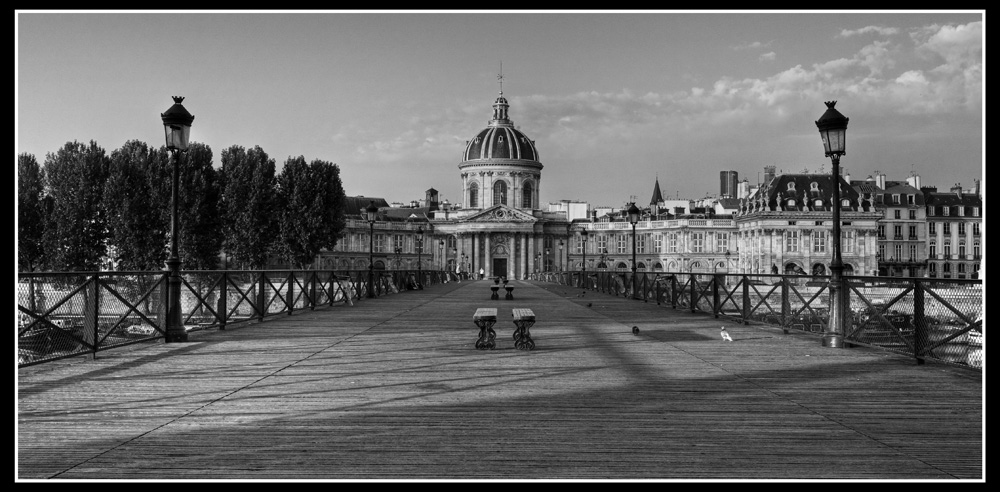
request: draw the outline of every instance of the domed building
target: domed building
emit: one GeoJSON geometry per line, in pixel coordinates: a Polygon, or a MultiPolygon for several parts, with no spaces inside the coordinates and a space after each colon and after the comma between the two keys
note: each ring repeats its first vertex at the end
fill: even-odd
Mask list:
{"type": "MultiPolygon", "coordinates": [[[[501,90],[493,105],[492,119],[467,142],[459,164],[463,201],[462,207],[454,210],[444,209],[432,210],[430,221],[437,244],[431,244],[444,255],[442,262],[452,271],[478,273],[482,269],[483,275],[522,279],[535,272],[565,269],[565,251],[560,246],[566,244],[570,222],[565,211],[545,212],[540,207],[540,188],[542,164],[534,141],[516,127],[509,117],[509,104],[501,90]]],[[[428,197],[429,202],[436,202],[436,197],[428,197]]]]}

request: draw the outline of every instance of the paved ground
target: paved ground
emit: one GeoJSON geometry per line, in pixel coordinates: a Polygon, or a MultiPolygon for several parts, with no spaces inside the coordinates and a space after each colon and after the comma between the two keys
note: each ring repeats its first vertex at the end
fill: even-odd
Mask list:
{"type": "Polygon", "coordinates": [[[828,349],[816,337],[763,326],[746,326],[690,312],[548,284],[515,281],[515,300],[489,301],[488,281],[465,281],[280,318],[219,332],[197,332],[184,344],[152,344],[102,352],[97,359],[79,358],[18,369],[16,479],[221,479],[476,480],[871,479],[984,481],[983,374],[934,362],[919,367],[909,358],[864,348],[828,349]],[[471,319],[476,307],[498,307],[497,349],[483,352],[474,348],[478,332],[471,319]],[[532,307],[539,321],[530,329],[537,348],[529,352],[513,348],[510,308],[532,307]],[[733,343],[723,342],[718,332],[724,324],[733,335],[733,343]]]}

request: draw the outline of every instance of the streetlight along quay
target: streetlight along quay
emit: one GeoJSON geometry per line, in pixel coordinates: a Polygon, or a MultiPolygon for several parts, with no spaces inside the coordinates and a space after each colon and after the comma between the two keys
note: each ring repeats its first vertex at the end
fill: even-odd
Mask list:
{"type": "Polygon", "coordinates": [[[635,299],[636,283],[636,274],[637,270],[636,257],[636,239],[635,235],[636,225],[638,223],[640,216],[640,211],[636,206],[634,202],[632,202],[628,210],[628,220],[632,227],[632,264],[631,268],[632,276],[631,286],[632,290],[632,298],[635,299]]]}
{"type": "Polygon", "coordinates": [[[178,219],[179,165],[177,152],[186,152],[189,144],[190,128],[194,118],[181,104],[185,98],[181,96],[172,96],[174,104],[160,116],[164,126],[166,146],[171,152],[172,168],[170,255],[165,263],[169,273],[167,281],[167,306],[165,343],[188,342],[188,335],[183,325],[180,298],[181,279],[179,274],[181,262],[178,253],[179,224],[178,219]]]}
{"type": "Polygon", "coordinates": [[[418,260],[417,264],[418,268],[417,283],[417,290],[423,290],[422,281],[422,264],[421,257],[423,244],[423,240],[424,230],[422,226],[418,226],[417,232],[418,234],[417,252],[418,256],[418,260]]]}
{"type": "Polygon", "coordinates": [[[374,274],[373,251],[373,238],[374,234],[373,229],[376,218],[377,217],[378,207],[375,206],[374,201],[371,201],[370,205],[365,209],[367,221],[370,223],[370,238],[368,276],[368,290],[367,297],[372,298],[376,297],[374,289],[374,274]]]}
{"type": "Polygon", "coordinates": [[[820,132],[826,156],[832,159],[832,168],[833,258],[831,263],[830,298],[830,313],[827,333],[823,335],[822,346],[842,349],[844,333],[846,292],[843,283],[843,264],[841,254],[841,233],[840,212],[841,206],[840,191],[841,181],[839,168],[840,156],[846,155],[846,130],[849,119],[835,109],[836,100],[825,102],[827,109],[820,119],[815,122],[820,132]]]}

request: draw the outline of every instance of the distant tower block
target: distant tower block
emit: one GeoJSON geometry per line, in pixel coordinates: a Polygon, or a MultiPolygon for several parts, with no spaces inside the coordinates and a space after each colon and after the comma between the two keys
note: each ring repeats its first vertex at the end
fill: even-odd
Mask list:
{"type": "Polygon", "coordinates": [[[720,171],[720,197],[736,198],[738,195],[738,175],[737,171],[728,170],[730,171],[720,171]]]}

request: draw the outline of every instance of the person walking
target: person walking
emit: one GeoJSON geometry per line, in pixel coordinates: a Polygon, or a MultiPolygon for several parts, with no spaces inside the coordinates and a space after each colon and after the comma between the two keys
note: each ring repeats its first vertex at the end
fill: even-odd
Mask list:
{"type": "Polygon", "coordinates": [[[479,271],[480,279],[482,279],[484,278],[485,272],[483,268],[481,267],[479,271]]]}

